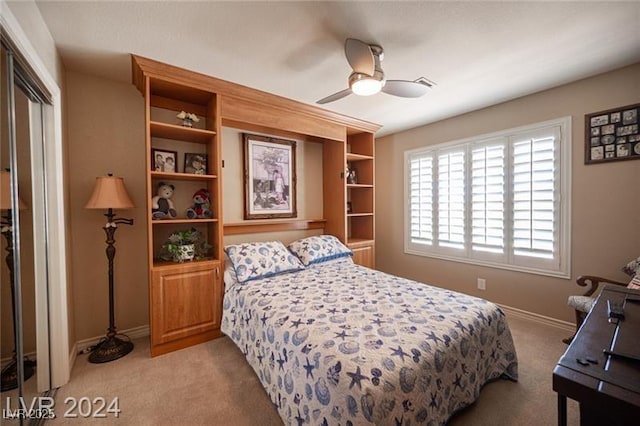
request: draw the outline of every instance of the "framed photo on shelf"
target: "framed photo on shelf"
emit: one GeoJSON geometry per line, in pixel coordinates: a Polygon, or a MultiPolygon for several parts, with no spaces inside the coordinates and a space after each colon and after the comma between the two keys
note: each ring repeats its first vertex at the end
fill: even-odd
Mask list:
{"type": "Polygon", "coordinates": [[[356,171],[351,163],[347,163],[346,176],[347,184],[357,184],[357,176],[356,171]]]}
{"type": "Polygon", "coordinates": [[[207,155],[200,153],[184,153],[184,173],[190,174],[194,174],[203,175],[207,174],[207,155]]]}
{"type": "Polygon", "coordinates": [[[297,217],[296,206],[296,142],[292,141],[257,135],[243,134],[244,144],[244,190],[245,202],[244,219],[251,219],[291,218],[297,217]]]}
{"type": "Polygon", "coordinates": [[[585,115],[585,164],[589,164],[625,160],[640,159],[640,124],[639,120],[640,110],[640,104],[635,104],[585,115]]]}
{"type": "Polygon", "coordinates": [[[153,171],[174,173],[178,171],[176,166],[177,160],[177,152],[169,150],[152,148],[151,151],[151,167],[153,171]]]}

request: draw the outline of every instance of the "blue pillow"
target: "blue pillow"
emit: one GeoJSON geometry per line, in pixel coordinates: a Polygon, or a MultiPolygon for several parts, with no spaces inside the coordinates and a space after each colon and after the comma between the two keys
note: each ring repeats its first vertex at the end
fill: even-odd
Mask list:
{"type": "Polygon", "coordinates": [[[287,248],[296,255],[305,266],[343,257],[353,256],[353,252],[339,241],[335,236],[329,235],[322,235],[304,238],[291,243],[287,248]]]}
{"type": "Polygon", "coordinates": [[[233,245],[226,246],[224,250],[232,264],[235,271],[238,282],[243,283],[252,280],[273,276],[281,273],[300,270],[305,268],[296,257],[290,253],[280,241],[271,241],[269,242],[256,242],[233,245]]]}

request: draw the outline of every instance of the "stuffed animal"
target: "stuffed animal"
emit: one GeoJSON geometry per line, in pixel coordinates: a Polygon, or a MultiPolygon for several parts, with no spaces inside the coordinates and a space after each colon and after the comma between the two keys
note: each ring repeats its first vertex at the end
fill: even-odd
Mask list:
{"type": "Polygon", "coordinates": [[[210,203],[209,192],[203,188],[194,193],[193,198],[193,203],[192,207],[188,208],[186,212],[188,218],[192,219],[199,218],[212,218],[212,213],[210,207],[210,203]]]}
{"type": "Polygon", "coordinates": [[[171,199],[175,189],[174,185],[163,183],[165,182],[159,182],[157,190],[157,195],[152,198],[152,219],[168,219],[176,217],[176,211],[173,203],[171,199]]]}

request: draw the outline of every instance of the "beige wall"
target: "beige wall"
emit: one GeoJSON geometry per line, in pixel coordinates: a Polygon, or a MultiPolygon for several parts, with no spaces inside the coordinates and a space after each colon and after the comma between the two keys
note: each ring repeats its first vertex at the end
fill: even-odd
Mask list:
{"type": "Polygon", "coordinates": [[[96,177],[112,173],[123,178],[136,207],[130,210],[117,211],[119,217],[134,218],[134,226],[120,225],[116,234],[116,252],[114,271],[116,326],[121,330],[148,324],[148,295],[146,263],[146,233],[144,99],[133,85],[114,82],[73,72],[66,72],[66,88],[68,119],[68,144],[71,235],[71,269],[69,273],[74,283],[73,303],[76,341],[103,335],[109,325],[108,306],[108,286],[105,235],[102,227],[105,223],[104,211],[83,209],[91,193],[96,177]]]}
{"type": "Polygon", "coordinates": [[[573,321],[573,313],[566,305],[567,296],[585,291],[574,283],[578,275],[598,275],[620,280],[629,279],[619,270],[626,262],[640,255],[640,161],[625,161],[584,166],[584,114],[640,102],[640,64],[625,68],[404,132],[380,138],[376,143],[376,266],[384,271],[485,298],[504,305],[567,321],[573,321]],[[404,254],[403,183],[403,152],[410,149],[464,138],[565,116],[572,116],[572,280],[566,280],[404,254]],[[487,279],[487,291],[476,290],[477,277],[487,279]]]}
{"type": "Polygon", "coordinates": [[[6,3],[21,27],[46,68],[61,88],[64,78],[64,67],[60,58],[53,39],[45,23],[35,2],[30,0],[23,0],[19,1],[7,1],[6,3]]]}

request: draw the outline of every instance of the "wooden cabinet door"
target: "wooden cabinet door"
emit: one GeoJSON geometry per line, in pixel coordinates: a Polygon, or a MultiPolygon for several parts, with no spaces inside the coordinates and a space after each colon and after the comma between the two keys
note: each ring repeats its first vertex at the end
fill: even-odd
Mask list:
{"type": "Polygon", "coordinates": [[[375,266],[375,258],[374,245],[359,245],[350,247],[353,251],[353,259],[354,263],[373,269],[375,266]]]}
{"type": "Polygon", "coordinates": [[[208,340],[219,335],[221,319],[221,274],[219,261],[210,261],[190,264],[181,264],[169,265],[155,268],[152,272],[151,305],[151,336],[152,356],[208,340]]]}

